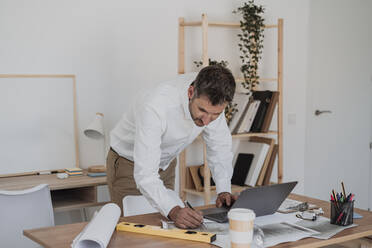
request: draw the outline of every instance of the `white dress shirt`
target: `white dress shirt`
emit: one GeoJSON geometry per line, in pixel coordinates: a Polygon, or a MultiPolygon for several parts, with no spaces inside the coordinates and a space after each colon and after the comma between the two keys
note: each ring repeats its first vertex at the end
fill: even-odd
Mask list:
{"type": "Polygon", "coordinates": [[[231,192],[232,160],[232,138],[223,113],[215,120],[203,127],[198,127],[193,121],[189,109],[189,101],[187,91],[191,83],[196,77],[195,73],[181,75],[174,80],[160,84],[156,88],[137,98],[136,102],[129,112],[125,114],[110,134],[111,140],[111,147],[121,156],[134,162],[134,178],[138,188],[154,207],[167,217],[171,209],[176,206],[184,207],[183,203],[175,192],[166,188],[159,176],[159,168],[165,170],[173,159],[184,149],[201,133],[207,145],[207,160],[216,185],[217,193],[226,192],[231,192]]]}

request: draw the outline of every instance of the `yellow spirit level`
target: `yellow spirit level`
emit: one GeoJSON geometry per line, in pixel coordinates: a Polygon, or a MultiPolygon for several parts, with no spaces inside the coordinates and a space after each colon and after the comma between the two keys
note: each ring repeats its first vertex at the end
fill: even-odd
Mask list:
{"type": "Polygon", "coordinates": [[[201,242],[210,243],[216,240],[216,234],[205,232],[200,232],[191,230],[173,229],[163,229],[159,226],[154,226],[135,223],[121,222],[116,226],[116,230],[130,232],[146,234],[172,238],[188,240],[201,242]]]}

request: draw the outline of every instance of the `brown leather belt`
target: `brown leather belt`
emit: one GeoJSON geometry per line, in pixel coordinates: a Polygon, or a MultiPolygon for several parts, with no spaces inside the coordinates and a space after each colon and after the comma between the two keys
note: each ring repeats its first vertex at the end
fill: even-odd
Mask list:
{"type": "Polygon", "coordinates": [[[134,163],[134,162],[124,157],[119,155],[112,147],[110,147],[110,151],[111,151],[116,155],[121,158],[129,162],[134,163]]]}

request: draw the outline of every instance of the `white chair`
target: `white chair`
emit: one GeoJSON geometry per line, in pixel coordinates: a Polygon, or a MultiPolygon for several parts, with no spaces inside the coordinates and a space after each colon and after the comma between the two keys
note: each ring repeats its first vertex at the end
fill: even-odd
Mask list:
{"type": "Polygon", "coordinates": [[[151,213],[158,212],[158,210],[151,206],[149,202],[147,200],[143,195],[128,195],[123,198],[123,215],[124,217],[136,215],[151,213]]]}
{"type": "Polygon", "coordinates": [[[29,189],[17,191],[6,191],[0,190],[0,239],[1,247],[23,248],[24,247],[40,247],[39,245],[23,235],[23,230],[43,227],[54,226],[54,217],[52,204],[50,190],[47,184],[42,184],[29,189]]]}

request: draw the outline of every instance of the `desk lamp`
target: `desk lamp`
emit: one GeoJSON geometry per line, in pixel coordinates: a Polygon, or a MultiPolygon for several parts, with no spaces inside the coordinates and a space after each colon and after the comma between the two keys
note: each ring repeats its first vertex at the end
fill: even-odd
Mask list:
{"type": "Polygon", "coordinates": [[[97,112],[95,118],[90,124],[84,131],[84,134],[88,137],[96,140],[104,138],[103,139],[104,144],[103,148],[104,156],[104,161],[105,159],[107,146],[106,143],[106,136],[104,130],[103,120],[104,114],[102,113],[97,112]]]}

